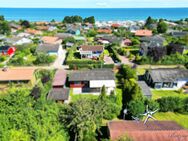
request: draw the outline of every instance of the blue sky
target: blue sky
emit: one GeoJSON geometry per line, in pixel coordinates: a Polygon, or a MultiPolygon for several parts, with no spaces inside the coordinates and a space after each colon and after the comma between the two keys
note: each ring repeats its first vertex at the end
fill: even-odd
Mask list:
{"type": "Polygon", "coordinates": [[[140,8],[145,7],[143,8],[156,7],[188,7],[188,0],[0,0],[0,7],[33,7],[56,8],[140,8]]]}

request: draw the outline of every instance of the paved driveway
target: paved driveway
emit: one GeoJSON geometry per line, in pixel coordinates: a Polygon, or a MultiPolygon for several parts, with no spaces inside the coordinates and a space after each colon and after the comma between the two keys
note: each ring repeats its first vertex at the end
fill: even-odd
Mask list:
{"type": "Polygon", "coordinates": [[[52,66],[53,67],[59,69],[65,68],[65,66],[63,66],[64,60],[65,62],[66,54],[66,50],[63,49],[62,52],[60,52],[57,58],[52,66]]]}
{"type": "Polygon", "coordinates": [[[133,66],[135,64],[133,63],[129,60],[130,59],[124,56],[119,56],[120,59],[122,64],[133,66]]]}
{"type": "Polygon", "coordinates": [[[105,54],[104,59],[105,64],[114,64],[114,62],[112,58],[106,55],[105,54]]]}

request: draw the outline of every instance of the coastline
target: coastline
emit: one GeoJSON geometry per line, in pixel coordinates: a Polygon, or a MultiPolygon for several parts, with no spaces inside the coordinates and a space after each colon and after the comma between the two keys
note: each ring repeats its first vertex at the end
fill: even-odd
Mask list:
{"type": "Polygon", "coordinates": [[[96,18],[96,21],[104,22],[111,21],[115,21],[113,22],[119,21],[123,22],[124,21],[137,21],[144,20],[149,16],[150,16],[156,19],[160,19],[161,18],[171,20],[178,20],[183,19],[188,17],[188,8],[0,8],[0,15],[4,15],[6,19],[10,21],[13,20],[18,21],[21,19],[27,20],[35,22],[36,21],[52,21],[50,20],[54,19],[57,21],[62,21],[62,20],[65,16],[69,16],[78,15],[84,18],[86,17],[93,16],[96,18]]]}

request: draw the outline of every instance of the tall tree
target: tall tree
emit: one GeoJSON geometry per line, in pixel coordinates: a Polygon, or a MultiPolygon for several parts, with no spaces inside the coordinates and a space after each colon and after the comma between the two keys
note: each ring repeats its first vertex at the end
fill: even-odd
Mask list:
{"type": "Polygon", "coordinates": [[[102,100],[104,100],[106,97],[106,89],[105,85],[103,85],[101,91],[99,98],[102,100]]]}
{"type": "Polygon", "coordinates": [[[10,32],[11,30],[7,21],[0,21],[0,34],[10,34],[10,32]]]}
{"type": "Polygon", "coordinates": [[[160,20],[157,26],[157,29],[158,33],[166,33],[168,29],[168,25],[162,20],[160,20]]]}
{"type": "Polygon", "coordinates": [[[101,109],[97,101],[88,99],[79,99],[79,100],[69,105],[68,105],[66,109],[62,110],[62,112],[60,115],[61,118],[60,118],[62,122],[66,124],[66,126],[69,130],[73,132],[75,141],[76,140],[82,141],[85,140],[94,140],[95,138],[95,132],[99,127],[101,125],[102,119],[102,114],[100,109],[101,109]]]}
{"type": "Polygon", "coordinates": [[[89,17],[88,17],[84,19],[84,23],[88,23],[95,24],[95,17],[93,16],[89,17]]]}

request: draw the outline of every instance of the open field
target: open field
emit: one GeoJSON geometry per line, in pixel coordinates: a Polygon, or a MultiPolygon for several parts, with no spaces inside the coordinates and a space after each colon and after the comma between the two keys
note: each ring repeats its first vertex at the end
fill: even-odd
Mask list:
{"type": "Polygon", "coordinates": [[[168,96],[173,97],[182,97],[183,98],[188,97],[188,94],[184,94],[177,92],[179,91],[167,90],[152,90],[152,99],[155,99],[153,100],[158,99],[162,97],[170,97],[168,96]]]}

